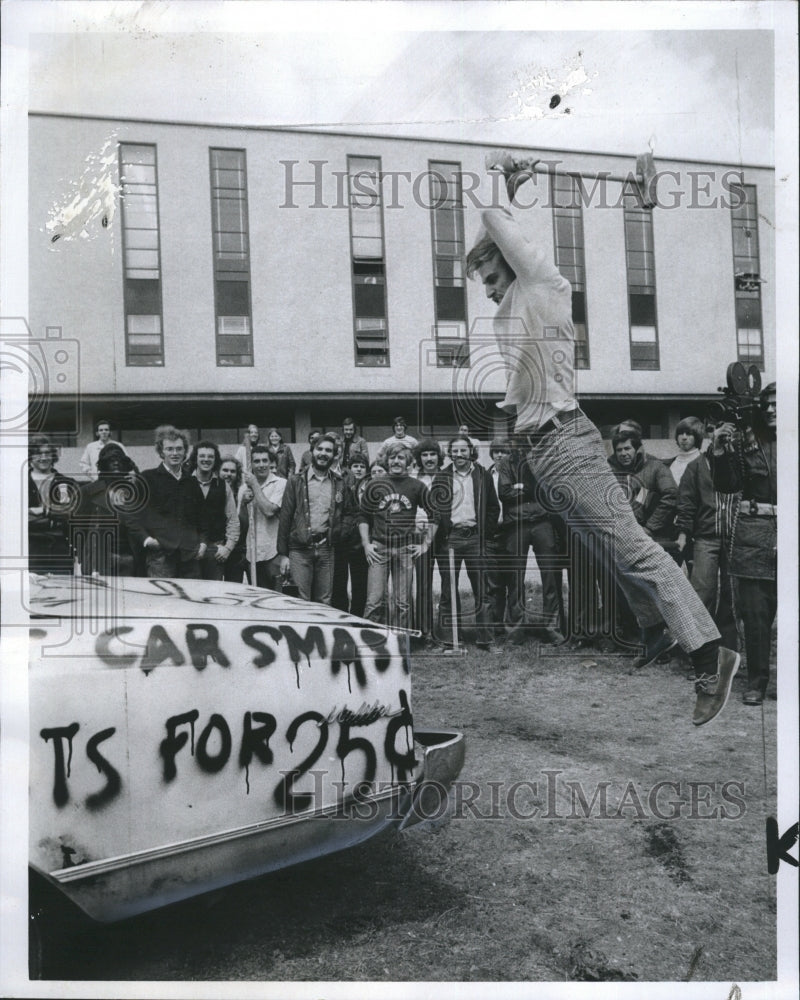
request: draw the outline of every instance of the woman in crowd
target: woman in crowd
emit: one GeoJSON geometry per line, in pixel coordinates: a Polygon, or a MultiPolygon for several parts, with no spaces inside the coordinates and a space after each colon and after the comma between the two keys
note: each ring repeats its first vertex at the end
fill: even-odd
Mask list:
{"type": "Polygon", "coordinates": [[[700,455],[700,449],[704,440],[705,430],[703,422],[697,417],[690,416],[681,420],[678,424],[675,431],[675,440],[679,450],[677,455],[666,460],[664,464],[669,468],[675,481],[676,485],[680,485],[683,474],[690,463],[700,455]]]}
{"type": "Polygon", "coordinates": [[[271,456],[275,459],[276,465],[276,474],[281,477],[286,479],[295,472],[295,460],[291,449],[288,445],[284,443],[282,436],[276,428],[272,428],[268,430],[267,438],[268,448],[271,456]]]}

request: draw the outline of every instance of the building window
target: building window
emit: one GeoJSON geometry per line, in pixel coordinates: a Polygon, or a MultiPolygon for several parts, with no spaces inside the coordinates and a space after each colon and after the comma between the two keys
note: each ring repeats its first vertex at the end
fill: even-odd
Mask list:
{"type": "Polygon", "coordinates": [[[554,231],[555,263],[560,273],[572,285],[572,318],[575,335],[574,354],[574,368],[587,370],[590,366],[586,298],[584,240],[579,179],[571,175],[551,173],[550,178],[554,231]]]}
{"type": "Polygon", "coordinates": [[[629,310],[631,370],[658,370],[660,366],[657,327],[655,269],[652,218],[652,210],[643,208],[640,202],[638,192],[626,192],[624,206],[624,221],[629,310]]]}
{"type": "Polygon", "coordinates": [[[122,216],[126,361],[127,366],[163,366],[164,360],[157,177],[156,147],[152,145],[122,143],[119,148],[122,216]]]}
{"type": "Polygon", "coordinates": [[[464,366],[469,364],[469,353],[467,331],[466,283],[464,269],[465,242],[460,163],[430,161],[429,166],[429,183],[430,193],[437,366],[442,367],[464,366]]]}
{"type": "Polygon", "coordinates": [[[254,362],[251,313],[249,241],[246,165],[245,152],[241,150],[211,148],[210,153],[214,283],[216,326],[216,353],[218,366],[252,366],[254,362]]]}
{"type": "Polygon", "coordinates": [[[360,366],[388,366],[389,353],[381,180],[380,158],[349,156],[348,162],[352,281],[354,316],[355,362],[360,366]]]}
{"type": "Polygon", "coordinates": [[[746,200],[738,207],[732,207],[734,274],[738,360],[746,365],[753,364],[764,370],[763,329],[760,288],[761,284],[756,189],[754,185],[742,185],[746,200]]]}

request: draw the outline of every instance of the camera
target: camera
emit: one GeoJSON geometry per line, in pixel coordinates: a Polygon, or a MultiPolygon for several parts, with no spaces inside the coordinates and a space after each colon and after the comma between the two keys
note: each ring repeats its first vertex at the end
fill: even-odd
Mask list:
{"type": "Polygon", "coordinates": [[[761,406],[760,396],[761,388],[761,375],[756,365],[746,366],[740,362],[733,362],[728,366],[726,374],[726,387],[717,387],[723,395],[721,399],[711,404],[708,411],[707,421],[717,427],[724,423],[732,423],[739,431],[744,432],[755,425],[761,406]]]}
{"type": "Polygon", "coordinates": [[[0,317],[0,367],[3,379],[3,393],[0,411],[0,435],[4,445],[19,445],[27,447],[28,434],[46,431],[49,418],[57,414],[58,430],[75,434],[80,428],[80,346],[77,340],[63,337],[61,327],[47,327],[45,338],[34,337],[24,317],[0,317]]]}

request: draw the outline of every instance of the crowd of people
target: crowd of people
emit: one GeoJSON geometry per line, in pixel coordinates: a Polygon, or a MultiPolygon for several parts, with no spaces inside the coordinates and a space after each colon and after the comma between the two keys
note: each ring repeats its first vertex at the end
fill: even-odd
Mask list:
{"type": "Polygon", "coordinates": [[[686,416],[675,429],[676,455],[665,462],[645,452],[641,425],[629,419],[614,427],[608,458],[600,434],[580,408],[574,389],[571,287],[556,268],[545,242],[530,242],[513,210],[516,191],[535,173],[536,163],[498,152],[487,159],[487,169],[504,175],[508,202],[481,211],[482,229],[465,262],[467,276],[481,281],[487,297],[497,305],[494,333],[506,367],[506,397],[497,405],[515,418],[513,434],[490,442],[490,467],[482,466],[469,427],[461,425],[445,446],[430,438],[416,439],[400,415],[373,457],[351,418],[343,419],[340,434],[313,430],[299,465],[275,428],[262,441],[258,425],[250,425],[235,456],[223,458],[212,440],[190,445],[186,434],[172,426],[159,427],[154,438],[159,464],[140,473],[102,420],[81,464],[92,480],[82,487],[55,470],[53,448],[44,437],[30,442],[30,563],[39,572],[126,573],[248,582],[276,590],[289,586],[301,597],[417,633],[417,642],[427,648],[458,648],[470,637],[482,651],[497,652],[503,642],[523,643],[530,637],[555,645],[639,648],[634,664],[643,668],[681,647],[695,681],[694,725],[706,724],[724,708],[740,661],[737,619],[742,621],[748,676],[745,704],[760,705],[768,685],[771,628],[776,614],[776,514],[775,385],[768,385],[746,419],[704,421],[686,416]],[[474,603],[474,628],[466,635],[458,582],[463,565],[474,603]],[[531,548],[542,583],[535,610],[524,583],[531,548]]]}
{"type": "MultiPolygon", "coordinates": [[[[223,458],[217,443],[204,439],[191,446],[186,433],[170,425],[154,432],[158,464],[140,472],[105,420],[96,424],[98,448],[87,447],[81,466],[90,479],[82,484],[55,469],[56,450],[45,436],[30,441],[29,502],[30,567],[37,572],[189,578],[246,582],[331,605],[356,616],[416,632],[415,643],[430,650],[460,647],[466,642],[458,579],[463,565],[472,594],[474,622],[466,636],[484,651],[499,651],[503,643],[542,642],[604,652],[635,650],[644,637],[618,574],[590,530],[583,534],[566,524],[531,468],[529,439],[519,435],[491,440],[488,468],[479,463],[477,443],[464,426],[444,446],[430,438],[416,439],[400,416],[370,463],[369,446],[348,417],[336,434],[313,431],[297,471],[292,451],[273,428],[263,438],[257,424],[249,425],[237,453],[223,458]],[[541,587],[526,593],[529,551],[533,551],[541,587]]],[[[665,462],[646,453],[640,426],[631,419],[613,429],[609,467],[639,525],[679,565],[719,629],[726,648],[738,649],[737,616],[743,620],[749,679],[746,703],[759,704],[769,681],[769,633],[775,614],[775,392],[772,384],[763,391],[763,417],[737,452],[730,447],[739,432],[726,423],[719,428],[689,416],[675,430],[676,454],[665,462]]],[[[676,640],[667,633],[656,653],[667,659],[676,640]]],[[[655,659],[647,644],[635,661],[640,666],[655,659]]]]}

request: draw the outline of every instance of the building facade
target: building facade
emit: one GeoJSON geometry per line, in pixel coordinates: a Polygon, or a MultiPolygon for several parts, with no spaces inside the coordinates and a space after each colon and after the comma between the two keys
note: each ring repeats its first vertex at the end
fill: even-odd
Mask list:
{"type": "MultiPolygon", "coordinates": [[[[246,423],[279,427],[288,441],[302,445],[310,428],[337,428],[348,414],[369,442],[387,438],[393,416],[404,414],[412,431],[445,438],[462,422],[484,441],[507,427],[495,403],[503,396],[504,376],[492,335],[492,306],[479,283],[465,279],[463,258],[480,230],[480,210],[497,196],[483,162],[489,147],[478,144],[348,134],[31,114],[29,122],[30,326],[34,337],[77,342],[79,362],[69,376],[52,384],[38,425],[67,447],[85,445],[97,417],[109,417],[126,446],[150,446],[154,426],[169,421],[224,444],[236,444],[246,423]]],[[[572,284],[577,392],[585,411],[603,428],[629,417],[639,420],[650,439],[669,439],[680,417],[706,409],[734,360],[757,365],[769,380],[776,374],[774,172],[771,168],[660,159],[641,185],[635,157],[538,149],[538,173],[521,194],[521,216],[529,238],[543,246],[572,284]]]]}

